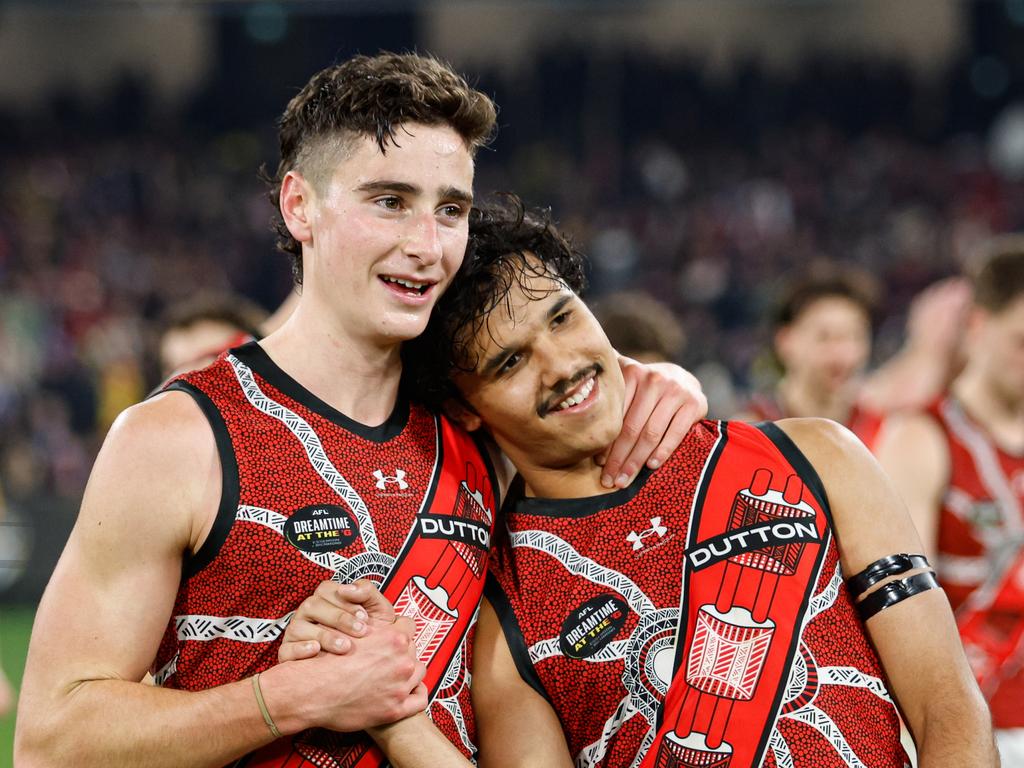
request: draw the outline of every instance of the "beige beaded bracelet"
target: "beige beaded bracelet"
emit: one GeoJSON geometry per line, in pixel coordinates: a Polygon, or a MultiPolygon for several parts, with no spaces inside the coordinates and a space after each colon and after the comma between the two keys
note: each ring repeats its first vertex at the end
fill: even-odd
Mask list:
{"type": "Polygon", "coordinates": [[[276,738],[281,738],[282,734],[277,727],[272,718],[266,705],[262,692],[259,680],[260,673],[253,675],[252,682],[253,688],[258,706],[266,724],[272,734],[276,738]]]}

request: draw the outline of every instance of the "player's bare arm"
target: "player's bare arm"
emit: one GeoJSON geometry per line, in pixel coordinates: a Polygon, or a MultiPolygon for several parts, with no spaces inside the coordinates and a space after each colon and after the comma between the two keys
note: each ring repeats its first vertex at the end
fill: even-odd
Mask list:
{"type": "MultiPolygon", "coordinates": [[[[936,588],[909,597],[868,618],[866,626],[888,676],[892,691],[917,744],[920,768],[976,768],[998,765],[988,711],[964,657],[946,594],[936,588]]],[[[842,426],[817,419],[792,419],[778,423],[819,471],[832,509],[843,570],[849,578],[886,555],[921,552],[921,542],[894,486],[862,444],[842,426]]],[[[888,579],[910,577],[923,569],[914,569],[888,579]]]]}
{"type": "MultiPolygon", "coordinates": [[[[220,766],[273,739],[257,704],[250,679],[196,693],[144,685],[139,682],[153,660],[170,615],[185,552],[196,550],[204,540],[219,502],[221,476],[214,439],[203,416],[187,394],[169,393],[130,409],[117,421],[100,453],[85,494],[79,519],[38,611],[26,668],[15,746],[18,765],[33,768],[49,766],[220,766]]],[[[402,718],[425,706],[425,695],[412,695],[423,673],[409,651],[409,638],[396,630],[349,654],[280,665],[262,674],[262,691],[278,728],[289,733],[319,724],[343,730],[402,718]]]]}
{"type": "Polygon", "coordinates": [[[517,669],[495,611],[486,599],[481,604],[474,647],[473,666],[473,706],[477,719],[480,749],[479,764],[482,768],[570,768],[573,764],[560,723],[547,700],[525,682],[517,669]]]}
{"type": "Polygon", "coordinates": [[[880,465],[890,479],[905,504],[922,542],[924,553],[934,560],[937,551],[939,522],[943,493],[949,482],[950,459],[946,441],[938,424],[927,414],[907,413],[894,416],[887,420],[874,447],[874,451],[880,465]]]}

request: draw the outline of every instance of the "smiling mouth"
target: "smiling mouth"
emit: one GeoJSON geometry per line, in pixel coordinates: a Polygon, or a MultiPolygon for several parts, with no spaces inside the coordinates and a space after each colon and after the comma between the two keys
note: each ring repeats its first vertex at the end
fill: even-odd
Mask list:
{"type": "Polygon", "coordinates": [[[423,295],[435,284],[428,282],[420,282],[388,276],[381,276],[380,279],[384,282],[402,291],[411,295],[423,295]]]}
{"type": "Polygon", "coordinates": [[[603,372],[602,366],[594,364],[585,369],[573,377],[572,384],[556,396],[545,401],[538,409],[538,414],[543,418],[550,414],[568,410],[582,404],[590,398],[596,386],[598,375],[603,372]]]}

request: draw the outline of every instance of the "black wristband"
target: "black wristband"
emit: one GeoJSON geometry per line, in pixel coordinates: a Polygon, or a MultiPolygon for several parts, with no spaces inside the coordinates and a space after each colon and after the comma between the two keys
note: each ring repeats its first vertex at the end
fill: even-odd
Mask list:
{"type": "Polygon", "coordinates": [[[890,582],[884,585],[860,602],[855,604],[862,620],[866,622],[870,618],[880,612],[906,599],[926,591],[940,587],[933,572],[926,572],[890,582]]]}
{"type": "Polygon", "coordinates": [[[851,597],[855,599],[876,583],[890,576],[899,574],[918,568],[931,568],[926,556],[919,554],[907,554],[903,553],[884,557],[872,563],[859,573],[847,580],[847,586],[851,594],[851,597]]]}

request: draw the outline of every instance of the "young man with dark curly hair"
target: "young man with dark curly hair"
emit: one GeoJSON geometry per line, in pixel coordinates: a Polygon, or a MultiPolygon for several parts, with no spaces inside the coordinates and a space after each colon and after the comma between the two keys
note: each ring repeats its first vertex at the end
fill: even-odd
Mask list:
{"type": "MultiPolygon", "coordinates": [[[[464,431],[415,402],[415,384],[402,391],[401,344],[422,332],[433,307],[464,259],[476,152],[492,133],[496,111],[489,98],[439,61],[415,54],[357,57],[317,73],[287,107],[280,124],[281,162],[271,182],[283,247],[293,255],[302,293],[289,320],[263,340],[230,350],[204,370],[187,374],[118,419],[97,458],[78,521],[37,613],[18,719],[16,762],[29,768],[44,766],[382,766],[387,760],[365,732],[428,708],[441,733],[431,727],[423,737],[456,754],[471,754],[474,734],[465,669],[499,488],[484,454],[464,431]],[[346,654],[276,665],[277,641],[294,608],[323,580],[333,578],[360,610],[346,654]],[[157,685],[139,683],[148,668],[157,685]]],[[[635,433],[646,425],[657,439],[630,440],[609,462],[625,468],[664,434],[685,431],[687,417],[674,418],[685,389],[663,377],[636,398],[635,433]]],[[[373,733],[390,750],[405,731],[382,728],[373,733]]]]}
{"type": "MultiPolygon", "coordinates": [[[[420,384],[470,430],[484,428],[519,470],[519,490],[506,503],[473,651],[473,701],[480,731],[481,767],[758,766],[904,768],[908,759],[901,744],[898,706],[916,740],[921,768],[977,768],[997,765],[986,709],[963,656],[947,601],[922,555],[914,527],[890,484],[857,438],[833,421],[796,418],[754,426],[740,422],[700,421],[658,472],[644,472],[625,489],[606,489],[594,460],[620,429],[624,386],[608,339],[578,294],[583,286],[582,259],[544,218],[513,204],[484,211],[471,223],[471,245],[458,279],[439,304],[426,334],[406,350],[420,384]]],[[[319,595],[303,603],[287,632],[284,655],[305,642],[327,641],[332,608],[319,595]]],[[[419,766],[462,765],[425,753],[419,766]]]]}

